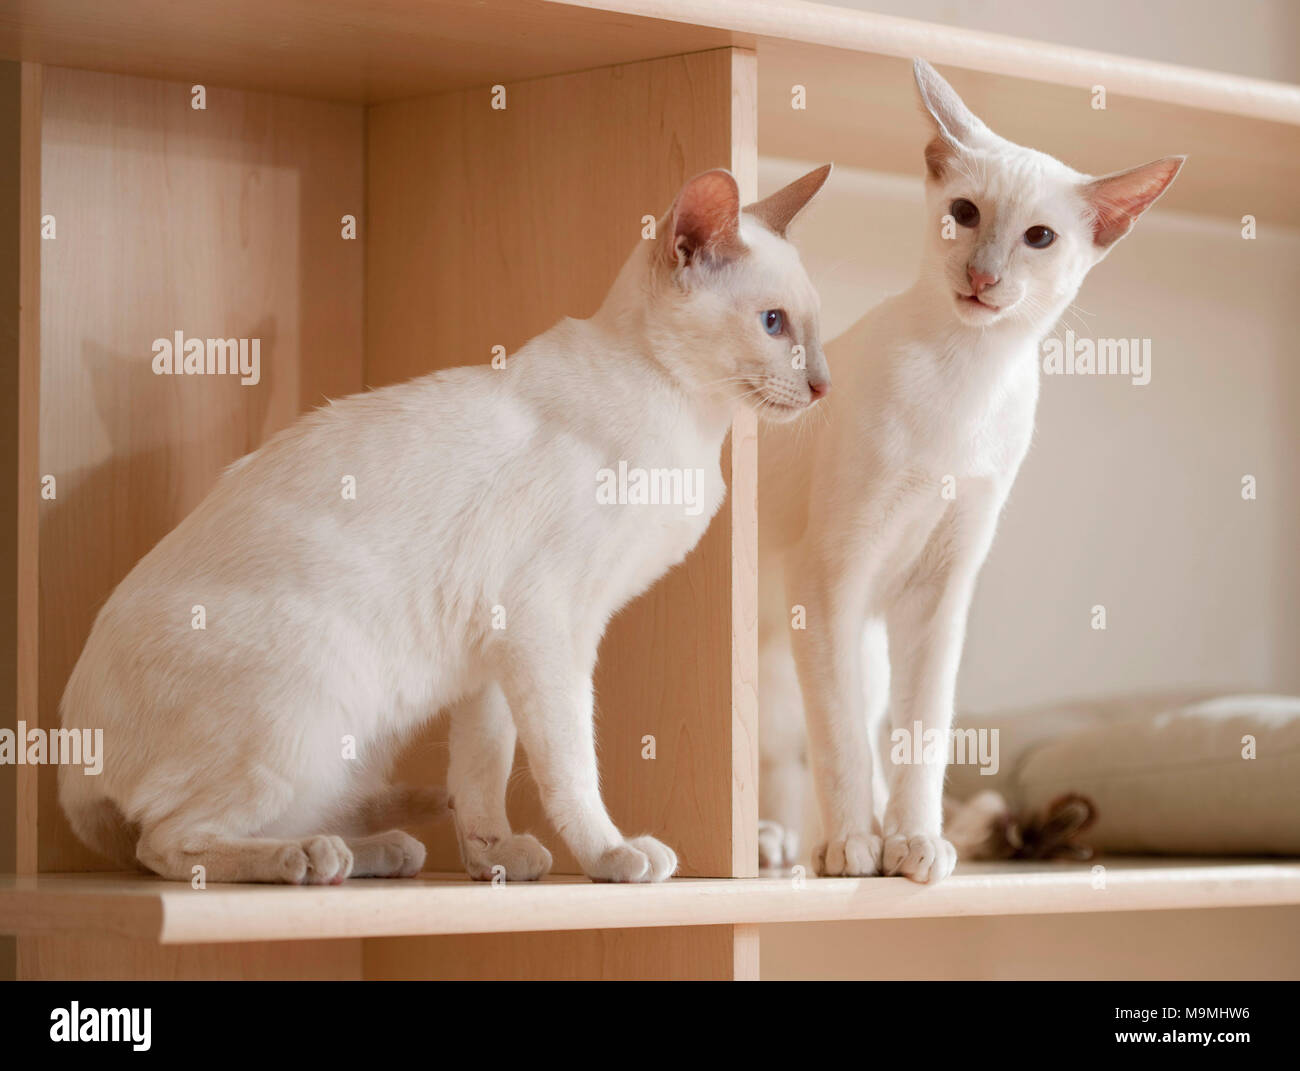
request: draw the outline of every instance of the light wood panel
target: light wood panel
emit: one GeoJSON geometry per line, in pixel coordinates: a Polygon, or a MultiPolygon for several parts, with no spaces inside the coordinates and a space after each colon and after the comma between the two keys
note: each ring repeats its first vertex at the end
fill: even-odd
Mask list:
{"type": "MultiPolygon", "coordinates": [[[[1300,87],[1282,87],[1295,97],[1295,117],[1285,124],[1250,115],[1225,115],[1123,93],[1100,67],[1092,80],[1063,85],[970,70],[968,62],[939,67],[968,104],[997,134],[1048,153],[1083,171],[1098,174],[1135,166],[1161,155],[1186,152],[1190,158],[1159,209],[1188,211],[1222,218],[1226,234],[1239,235],[1242,214],[1254,214],[1261,223],[1300,224],[1300,204],[1294,196],[1300,172],[1300,87]],[[1091,85],[1107,86],[1106,110],[1093,110],[1091,85]]],[[[811,161],[833,158],[836,163],[878,171],[922,175],[922,151],[929,134],[917,103],[909,59],[785,42],[764,42],[759,51],[760,149],[764,155],[811,161]],[[791,108],[792,86],[806,87],[806,110],[791,108]]]]}
{"type": "Polygon", "coordinates": [[[361,980],[362,940],[310,942],[263,942],[244,944],[161,946],[152,942],[110,937],[46,936],[23,941],[19,957],[19,980],[101,980],[211,981],[224,980],[268,981],[314,981],[361,980]]]}
{"type": "MultiPolygon", "coordinates": [[[[17,567],[15,661],[15,720],[38,721],[39,659],[39,535],[40,501],[37,495],[40,444],[39,431],[41,334],[40,308],[41,265],[40,210],[41,188],[41,132],[43,108],[44,72],[40,66],[24,62],[21,73],[21,185],[19,196],[20,262],[17,410],[17,567]]],[[[36,873],[38,853],[37,840],[38,770],[25,766],[17,770],[15,867],[18,873],[36,873]]]]}
{"type": "MultiPolygon", "coordinates": [[[[0,214],[0,426],[0,460],[10,487],[0,511],[0,668],[0,726],[16,729],[19,721],[36,719],[36,660],[38,495],[37,486],[37,415],[39,380],[39,221],[41,69],[33,64],[0,63],[0,203],[12,208],[0,214]]],[[[31,767],[0,766],[0,870],[32,873],[35,861],[35,772],[31,767]]],[[[0,978],[14,977],[16,945],[12,940],[0,937],[0,978]]]]}
{"type": "Polygon", "coordinates": [[[348,0],[238,0],[213,8],[154,0],[121,0],[108,7],[94,0],[16,0],[0,23],[0,57],[371,102],[508,82],[728,45],[758,50],[772,98],[764,95],[764,152],[815,161],[834,153],[840,163],[914,174],[920,134],[905,59],[915,54],[968,76],[959,87],[998,117],[994,127],[1092,172],[1124,167],[1158,153],[1188,152],[1193,158],[1164,205],[1215,215],[1300,223],[1300,207],[1292,195],[1299,172],[1300,87],[794,0],[750,4],[724,0],[537,0],[382,0],[359,10],[348,0]],[[791,84],[809,87],[809,110],[795,113],[788,105],[791,84]],[[1105,85],[1110,104],[1104,113],[1091,110],[1091,89],[1105,85]]]}
{"type": "Polygon", "coordinates": [[[8,0],[0,11],[0,57],[137,74],[372,102],[536,77],[730,45],[767,48],[781,42],[897,57],[923,55],[935,63],[1047,83],[1087,87],[1101,80],[1115,93],[1216,113],[1300,124],[1300,95],[1294,87],[1243,77],[797,0],[491,0],[373,0],[361,6],[350,0],[230,0],[218,6],[173,3],[168,0],[8,0]]]}
{"type": "Polygon", "coordinates": [[[834,980],[1164,980],[1300,980],[1300,908],[1290,906],[1154,912],[819,923],[760,926],[761,972],[764,981],[834,980]]]}
{"type": "MultiPolygon", "coordinates": [[[[40,723],[57,724],[57,704],[98,608],[130,568],[204,496],[223,467],[326,398],[356,391],[361,385],[363,257],[359,242],[341,238],[341,216],[364,213],[362,108],[210,89],[204,110],[193,110],[189,85],[51,68],[45,76],[41,212],[55,216],[58,237],[42,243],[41,306],[40,471],[57,480],[57,498],[40,502],[40,723]],[[159,376],[152,373],[152,341],[181,329],[188,337],[261,338],[261,382],[247,387],[231,376],[159,376]]],[[[57,806],[55,769],[40,771],[40,869],[79,869],[105,865],[75,841],[57,806]]]]}
{"type": "MultiPolygon", "coordinates": [[[[563,317],[591,315],[639,238],[642,215],[662,215],[685,178],[713,166],[735,167],[747,199],[756,196],[753,56],[737,50],[723,50],[508,85],[506,111],[491,110],[487,93],[467,92],[375,106],[369,114],[369,232],[367,250],[366,380],[376,386],[439,368],[488,361],[493,344],[513,350],[563,317]]],[[[755,451],[753,423],[744,421],[724,462],[732,496],[690,558],[614,621],[601,648],[596,682],[602,785],[614,820],[626,831],[660,835],[678,851],[683,875],[751,874],[757,866],[754,664],[756,658],[755,451]],[[643,736],[656,737],[657,759],[641,759],[643,736]]],[[[543,821],[531,778],[516,776],[511,806],[515,827],[542,832],[556,857],[556,872],[576,872],[577,865],[543,821]]],[[[445,779],[445,728],[422,737],[403,766],[403,777],[438,783],[445,779]]],[[[455,869],[460,865],[450,827],[423,829],[432,868],[455,869]]]]}
{"type": "Polygon", "coordinates": [[[949,881],[925,887],[900,878],[827,879],[787,876],[734,879],[680,879],[657,885],[597,885],[579,877],[552,877],[541,882],[494,885],[472,882],[462,874],[428,875],[402,881],[356,879],[335,887],[209,885],[206,889],[129,874],[0,876],[0,931],[29,937],[83,934],[155,940],[167,944],[532,932],[586,929],[626,929],[848,920],[1111,912],[1300,905],[1300,863],[1262,860],[1105,858],[1101,882],[1090,864],[1040,863],[961,864],[949,881]]]}
{"type": "Polygon", "coordinates": [[[907,58],[920,55],[937,65],[948,64],[981,72],[1054,84],[1088,87],[1100,81],[1116,93],[1229,115],[1251,116],[1289,124],[1300,123],[1300,88],[1274,82],[1039,41],[878,14],[838,5],[782,0],[751,3],[742,0],[558,0],[564,4],[592,9],[592,13],[618,12],[640,18],[669,20],[758,38],[760,55],[780,43],[907,58]]]}
{"type": "Polygon", "coordinates": [[[758,973],[756,927],[704,926],[629,930],[579,930],[545,933],[499,934],[366,940],[364,944],[364,977],[369,980],[739,980],[757,980],[758,973]]]}
{"type": "MultiPolygon", "coordinates": [[[[758,874],[758,676],[758,536],[757,515],[758,451],[757,418],[753,412],[743,408],[734,417],[730,443],[730,486],[731,560],[732,754],[731,877],[752,877],[758,874]]],[[[757,199],[758,73],[755,54],[735,50],[732,66],[731,167],[746,203],[757,199]]]]}
{"type": "Polygon", "coordinates": [[[526,79],[731,45],[738,35],[663,21],[636,18],[536,0],[377,0],[226,0],[218,5],[177,3],[165,0],[8,0],[0,6],[0,57],[241,88],[285,92],[330,99],[371,102],[526,79]]]}
{"type": "MultiPolygon", "coordinates": [[[[19,461],[20,443],[20,324],[22,264],[20,212],[7,211],[0,215],[0,459],[10,493],[0,514],[0,646],[0,728],[17,725],[18,689],[17,645],[21,627],[18,589],[21,564],[19,506],[22,484],[19,461]]],[[[8,62],[0,63],[0,204],[18,207],[22,181],[22,64],[8,62]]],[[[17,870],[17,821],[18,769],[10,765],[0,765],[0,871],[11,872],[17,870]]],[[[12,937],[0,936],[0,980],[12,980],[15,969],[15,943],[12,937]]]]}

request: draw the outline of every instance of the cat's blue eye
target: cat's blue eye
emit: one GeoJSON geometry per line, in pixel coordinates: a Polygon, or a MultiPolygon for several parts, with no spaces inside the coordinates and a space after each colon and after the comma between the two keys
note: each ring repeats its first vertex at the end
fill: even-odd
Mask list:
{"type": "Polygon", "coordinates": [[[972,228],[979,224],[980,214],[976,205],[966,199],[955,199],[950,206],[950,213],[957,224],[965,228],[972,228]]]}
{"type": "Polygon", "coordinates": [[[1029,228],[1024,235],[1024,242],[1032,248],[1039,249],[1045,248],[1051,245],[1056,236],[1051,229],[1041,225],[1036,225],[1029,228]]]}
{"type": "Polygon", "coordinates": [[[760,320],[767,334],[774,336],[780,335],[784,329],[785,323],[785,315],[783,310],[777,309],[763,311],[760,315],[760,320]]]}

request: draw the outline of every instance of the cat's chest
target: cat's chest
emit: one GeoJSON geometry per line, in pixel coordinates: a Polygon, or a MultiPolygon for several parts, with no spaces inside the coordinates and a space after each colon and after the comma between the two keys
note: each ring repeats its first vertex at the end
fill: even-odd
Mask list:
{"type": "Polygon", "coordinates": [[[998,479],[1012,475],[1018,468],[1025,451],[1032,422],[990,415],[986,418],[949,426],[932,440],[929,455],[930,469],[962,479],[988,478],[998,479]]]}
{"type": "Polygon", "coordinates": [[[719,463],[717,446],[689,441],[675,444],[649,443],[604,466],[598,477],[596,529],[601,537],[592,544],[592,553],[605,559],[610,576],[622,576],[620,599],[643,590],[664,572],[681,561],[700,540],[725,497],[726,488],[719,463]]]}
{"type": "Polygon", "coordinates": [[[1014,476],[1023,458],[1032,434],[1037,398],[1036,369],[1012,369],[999,378],[964,380],[959,378],[913,397],[905,415],[906,445],[911,467],[919,467],[938,477],[1002,479],[1014,476]]]}
{"type": "Polygon", "coordinates": [[[702,462],[697,458],[682,458],[683,464],[657,464],[653,461],[639,464],[631,458],[605,473],[602,499],[615,513],[615,521],[623,537],[615,542],[644,546],[646,555],[654,560],[664,556],[675,561],[690,550],[702,536],[725,496],[725,484],[717,461],[702,462]]]}

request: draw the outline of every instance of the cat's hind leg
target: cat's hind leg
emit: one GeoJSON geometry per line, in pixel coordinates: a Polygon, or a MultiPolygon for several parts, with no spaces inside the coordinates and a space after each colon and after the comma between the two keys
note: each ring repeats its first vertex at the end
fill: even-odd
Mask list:
{"type": "Polygon", "coordinates": [[[426,850],[423,844],[414,837],[400,830],[394,829],[385,832],[359,837],[346,837],[345,842],[353,857],[351,877],[380,877],[391,878],[416,876],[421,870],[426,857],[426,850]]]}
{"type": "MultiPolygon", "coordinates": [[[[149,870],[171,880],[239,883],[338,884],[352,872],[353,856],[342,836],[306,831],[330,828],[313,820],[314,809],[303,786],[311,783],[286,758],[282,740],[271,740],[262,750],[269,761],[242,767],[228,756],[218,756],[199,771],[190,771],[183,798],[164,793],[182,767],[155,769],[153,781],[137,787],[137,796],[148,799],[155,810],[138,815],[140,834],[135,850],[136,858],[149,870]]],[[[322,792],[331,789],[318,779],[322,792]]]]}
{"type": "Polygon", "coordinates": [[[144,829],[136,849],[137,859],[151,871],[170,880],[190,881],[199,876],[204,882],[310,884],[339,884],[351,874],[354,863],[353,853],[341,836],[323,835],[283,839],[227,836],[212,832],[183,827],[173,822],[165,822],[144,829]]]}
{"type": "Polygon", "coordinates": [[[341,836],[353,856],[352,877],[410,877],[420,873],[426,858],[426,849],[419,839],[403,831],[401,827],[417,827],[446,817],[450,814],[446,789],[403,784],[388,784],[381,781],[364,795],[360,804],[345,805],[340,811],[321,823],[322,828],[332,829],[341,836]]]}
{"type": "Polygon", "coordinates": [[[385,833],[395,829],[417,826],[450,816],[447,789],[403,784],[384,785],[366,799],[350,824],[355,824],[368,833],[385,833]]]}
{"type": "Polygon", "coordinates": [[[378,833],[273,837],[234,836],[205,829],[190,816],[183,820],[165,821],[144,829],[136,848],[137,859],[150,870],[171,880],[190,880],[201,874],[204,881],[303,884],[338,884],[350,877],[408,877],[419,873],[425,860],[425,848],[417,839],[395,828],[378,833]]]}

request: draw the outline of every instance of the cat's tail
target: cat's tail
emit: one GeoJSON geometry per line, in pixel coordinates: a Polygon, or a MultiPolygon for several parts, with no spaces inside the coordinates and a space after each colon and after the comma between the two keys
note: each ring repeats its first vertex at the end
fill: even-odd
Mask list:
{"type": "Polygon", "coordinates": [[[999,793],[990,790],[979,793],[970,800],[960,801],[944,795],[944,835],[956,849],[959,859],[968,861],[1006,859],[1015,852],[1008,842],[1007,832],[1013,821],[1010,809],[1006,801],[999,793]]]}
{"type": "Polygon", "coordinates": [[[397,784],[388,786],[368,799],[363,805],[360,817],[361,824],[368,834],[418,826],[450,816],[451,802],[445,789],[397,784]]]}
{"type": "Polygon", "coordinates": [[[1083,836],[1097,821],[1097,805],[1086,796],[1073,792],[1060,795],[1038,810],[1020,810],[1017,814],[1000,793],[987,789],[964,803],[945,797],[945,834],[962,860],[1044,859],[1065,858],[1084,860],[1092,858],[1093,850],[1083,836]]]}

